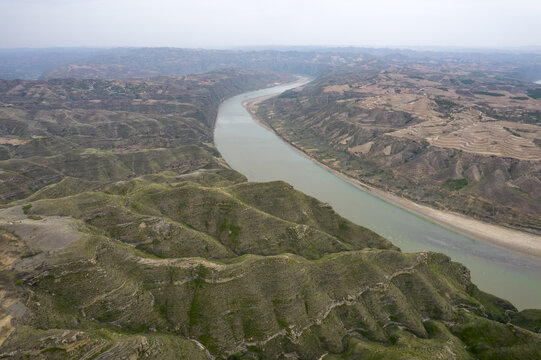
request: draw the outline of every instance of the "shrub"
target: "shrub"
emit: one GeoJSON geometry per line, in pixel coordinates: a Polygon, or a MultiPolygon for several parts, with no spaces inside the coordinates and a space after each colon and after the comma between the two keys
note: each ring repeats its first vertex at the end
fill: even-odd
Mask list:
{"type": "Polygon", "coordinates": [[[506,95],[499,93],[494,92],[480,91],[474,91],[475,94],[485,95],[489,96],[498,97],[503,97],[506,95]]]}
{"type": "Polygon", "coordinates": [[[538,89],[530,89],[527,91],[527,95],[532,98],[536,99],[540,99],[541,97],[541,88],[536,88],[538,89]]]}
{"type": "Polygon", "coordinates": [[[464,187],[468,184],[468,180],[464,178],[456,179],[448,178],[442,186],[451,190],[458,190],[464,187]]]}

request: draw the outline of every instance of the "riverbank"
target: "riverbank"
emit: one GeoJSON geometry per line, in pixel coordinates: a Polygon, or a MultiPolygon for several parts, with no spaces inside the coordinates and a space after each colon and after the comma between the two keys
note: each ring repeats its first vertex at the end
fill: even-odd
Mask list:
{"type": "Polygon", "coordinates": [[[300,148],[291,143],[277,132],[268,124],[257,117],[255,108],[257,104],[276,95],[269,95],[244,101],[242,104],[256,123],[277,135],[283,141],[293,148],[297,152],[351,184],[374,195],[387,202],[424,218],[448,229],[476,240],[491,244],[508,250],[541,259],[541,236],[520,231],[497,225],[487,223],[452,212],[435,209],[425,205],[419,204],[400,196],[373,187],[366,184],[322,163],[300,148]]]}

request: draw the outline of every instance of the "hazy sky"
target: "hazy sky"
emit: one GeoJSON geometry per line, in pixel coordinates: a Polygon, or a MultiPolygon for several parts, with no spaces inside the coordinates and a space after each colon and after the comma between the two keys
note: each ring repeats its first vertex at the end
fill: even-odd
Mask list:
{"type": "Polygon", "coordinates": [[[191,0],[0,0],[0,47],[99,46],[162,46],[219,48],[237,46],[262,45],[407,46],[515,47],[520,46],[541,45],[541,0],[333,0],[191,0]]]}

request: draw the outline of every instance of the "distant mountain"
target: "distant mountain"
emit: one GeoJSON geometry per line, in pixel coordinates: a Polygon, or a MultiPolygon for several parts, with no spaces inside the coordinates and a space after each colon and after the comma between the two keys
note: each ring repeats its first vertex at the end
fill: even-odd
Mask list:
{"type": "Polygon", "coordinates": [[[513,65],[514,76],[533,81],[541,79],[541,55],[534,53],[499,51],[464,51],[460,52],[440,51],[417,51],[406,49],[380,49],[345,47],[278,47],[269,49],[255,47],[235,50],[220,50],[165,48],[60,49],[22,49],[0,50],[0,78],[19,79],[50,79],[54,78],[107,79],[119,79],[144,78],[162,76],[177,76],[202,73],[225,68],[249,68],[315,76],[334,68],[349,64],[376,60],[390,62],[396,61],[403,62],[425,60],[440,62],[450,59],[461,62],[484,62],[498,66],[503,64],[507,66],[513,65]]]}
{"type": "Polygon", "coordinates": [[[82,61],[87,58],[103,52],[105,49],[91,48],[46,48],[44,49],[0,49],[0,79],[17,79],[34,80],[39,78],[45,73],[59,67],[82,61]]]}

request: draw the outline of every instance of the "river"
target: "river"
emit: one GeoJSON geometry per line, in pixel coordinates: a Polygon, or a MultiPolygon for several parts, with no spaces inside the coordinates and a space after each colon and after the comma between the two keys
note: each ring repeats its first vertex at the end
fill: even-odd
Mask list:
{"type": "Polygon", "coordinates": [[[245,100],[268,95],[277,94],[301,84],[288,84],[246,93],[228,99],[222,103],[219,109],[214,136],[215,144],[223,157],[231,167],[242,173],[251,181],[262,181],[283,180],[291,184],[297,189],[331,205],[342,216],[358,224],[366,227],[387,238],[406,252],[429,250],[445,253],[455,261],[461,262],[471,270],[472,280],[481,289],[510,301],[520,309],[529,308],[541,308],[541,261],[462,236],[391,204],[351,184],[314,162],[301,155],[272,132],[257,124],[242,105],[245,100]]]}

